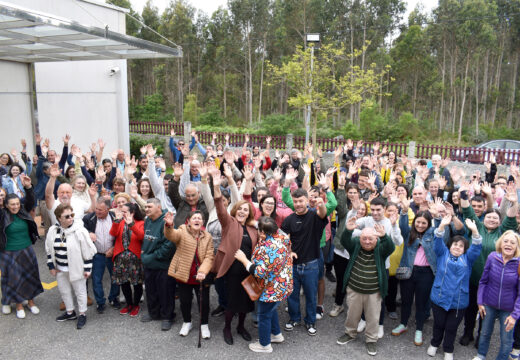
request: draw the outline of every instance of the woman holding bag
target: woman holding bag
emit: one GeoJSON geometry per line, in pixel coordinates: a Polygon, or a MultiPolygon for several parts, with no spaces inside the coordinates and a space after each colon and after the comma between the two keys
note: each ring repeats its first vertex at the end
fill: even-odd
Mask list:
{"type": "Polygon", "coordinates": [[[257,309],[259,338],[258,342],[249,344],[249,348],[255,352],[268,353],[272,352],[271,342],[280,343],[284,341],[279,324],[277,309],[279,303],[287,298],[291,293],[293,288],[292,269],[292,258],[290,252],[290,242],[288,236],[279,235],[276,221],[272,217],[261,216],[258,221],[259,242],[254,250],[250,262],[240,248],[235,254],[235,258],[241,262],[251,275],[259,279],[263,290],[260,296],[257,309]]]}
{"type": "Polygon", "coordinates": [[[191,212],[188,216],[186,225],[181,225],[178,229],[174,229],[174,217],[173,213],[169,212],[164,217],[165,224],[164,231],[164,236],[176,245],[176,251],[169,267],[168,274],[176,279],[178,287],[181,310],[183,318],[183,324],[179,334],[186,337],[192,328],[191,315],[192,294],[195,292],[198,303],[202,299],[202,303],[198,305],[202,310],[201,315],[201,337],[205,339],[210,339],[210,333],[208,325],[209,309],[209,286],[202,283],[202,293],[200,293],[200,283],[204,281],[213,264],[214,257],[212,236],[206,231],[202,229],[204,222],[204,216],[201,211],[197,210],[191,212]]]}

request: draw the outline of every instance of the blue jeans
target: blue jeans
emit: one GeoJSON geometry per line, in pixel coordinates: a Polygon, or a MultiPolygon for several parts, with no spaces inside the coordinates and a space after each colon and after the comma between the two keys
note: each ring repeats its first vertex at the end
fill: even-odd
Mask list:
{"type": "MultiPolygon", "coordinates": [[[[111,258],[106,256],[102,254],[95,254],[93,260],[92,273],[92,277],[93,289],[96,302],[99,305],[103,305],[106,301],[104,296],[103,283],[103,278],[105,270],[105,266],[107,268],[110,276],[110,278],[112,277],[113,267],[113,263],[111,258]]],[[[113,301],[119,296],[120,288],[119,286],[113,283],[111,278],[110,281],[111,285],[110,292],[108,298],[109,302],[113,301]]]]}
{"type": "Polygon", "coordinates": [[[325,264],[323,252],[323,248],[321,248],[319,254],[320,252],[320,257],[316,260],[318,260],[318,280],[321,280],[324,276],[325,268],[325,264]]]}
{"type": "Polygon", "coordinates": [[[301,264],[293,265],[293,280],[294,288],[292,293],[288,298],[288,309],[291,322],[298,322],[301,320],[300,304],[300,287],[303,286],[306,302],[306,315],[304,319],[306,324],[315,324],[316,318],[317,295],[318,285],[318,259],[301,264]]]}
{"type": "Polygon", "coordinates": [[[267,302],[257,301],[258,326],[259,336],[259,341],[262,346],[268,346],[271,342],[271,335],[277,335],[281,333],[277,309],[279,302],[267,302]]]}
{"type": "Polygon", "coordinates": [[[478,348],[478,356],[484,360],[489,349],[490,340],[492,335],[495,321],[495,319],[499,318],[500,334],[500,347],[499,352],[496,358],[498,360],[507,360],[512,349],[513,337],[514,330],[506,332],[504,323],[506,319],[510,314],[510,312],[498,309],[485,305],[486,316],[483,319],[478,348]]]}

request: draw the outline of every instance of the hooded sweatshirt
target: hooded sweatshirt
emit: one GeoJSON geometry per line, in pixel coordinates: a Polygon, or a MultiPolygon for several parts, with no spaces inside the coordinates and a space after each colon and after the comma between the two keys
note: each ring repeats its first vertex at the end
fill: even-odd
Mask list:
{"type": "Polygon", "coordinates": [[[162,213],[155,221],[148,217],[145,219],[144,228],[144,237],[141,249],[141,260],[145,268],[156,270],[168,270],[168,268],[175,252],[175,245],[164,237],[164,216],[167,212],[164,209],[162,213]]]}

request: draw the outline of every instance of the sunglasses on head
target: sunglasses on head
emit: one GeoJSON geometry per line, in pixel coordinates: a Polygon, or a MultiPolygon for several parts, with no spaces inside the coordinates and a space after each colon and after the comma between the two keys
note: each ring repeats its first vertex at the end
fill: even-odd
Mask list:
{"type": "Polygon", "coordinates": [[[75,214],[73,213],[72,213],[68,215],[64,215],[63,217],[68,220],[69,219],[74,218],[75,214]]]}

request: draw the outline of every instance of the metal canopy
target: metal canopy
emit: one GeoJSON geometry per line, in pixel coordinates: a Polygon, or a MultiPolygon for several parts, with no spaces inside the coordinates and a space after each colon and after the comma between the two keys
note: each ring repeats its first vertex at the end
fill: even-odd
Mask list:
{"type": "Polygon", "coordinates": [[[27,63],[42,62],[127,59],[164,58],[182,57],[182,49],[174,48],[129,36],[106,29],[82,25],[74,21],[25,9],[19,8],[12,5],[0,2],[0,60],[14,61],[27,63]]]}

